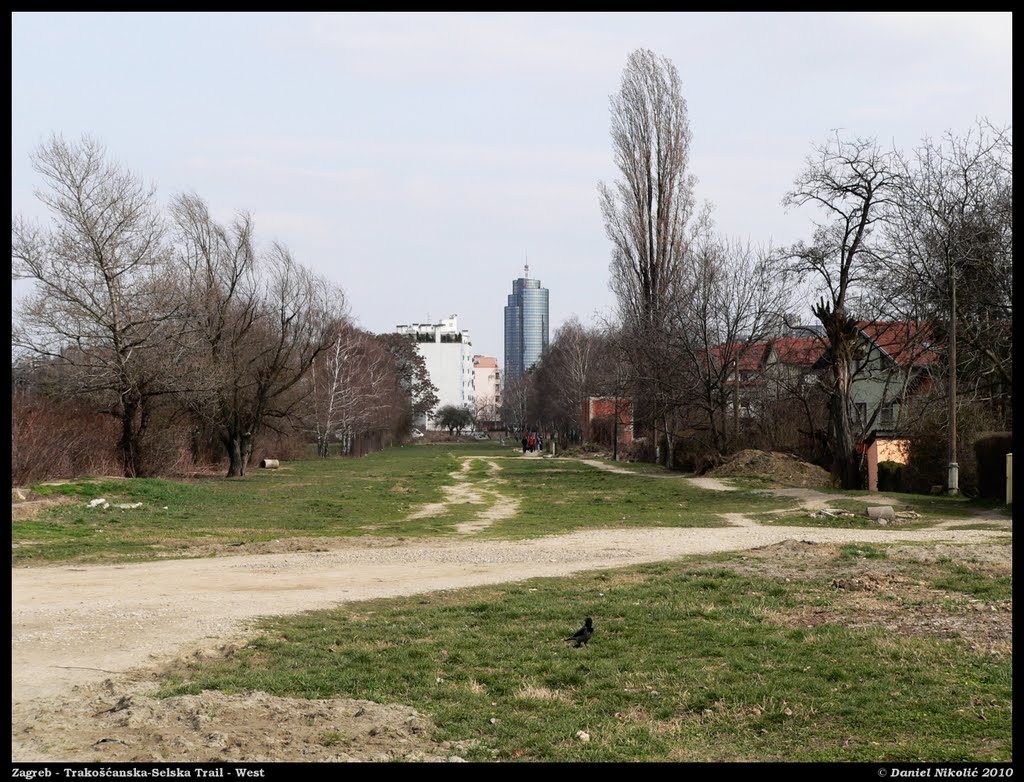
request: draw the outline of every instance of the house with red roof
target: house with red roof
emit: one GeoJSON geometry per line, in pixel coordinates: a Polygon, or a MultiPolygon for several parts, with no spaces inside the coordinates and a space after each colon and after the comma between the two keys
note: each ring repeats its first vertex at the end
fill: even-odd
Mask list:
{"type": "MultiPolygon", "coordinates": [[[[895,433],[900,429],[902,413],[909,399],[930,389],[941,358],[940,350],[931,342],[931,331],[927,324],[908,321],[861,321],[856,324],[863,343],[851,368],[852,419],[862,439],[874,432],[895,433]]],[[[756,417],[771,402],[799,399],[806,404],[813,390],[826,391],[830,383],[827,337],[814,335],[778,337],[754,342],[722,345],[712,351],[711,360],[727,367],[727,383],[736,389],[741,417],[756,417]]],[[[819,402],[825,397],[818,393],[819,402]]]]}

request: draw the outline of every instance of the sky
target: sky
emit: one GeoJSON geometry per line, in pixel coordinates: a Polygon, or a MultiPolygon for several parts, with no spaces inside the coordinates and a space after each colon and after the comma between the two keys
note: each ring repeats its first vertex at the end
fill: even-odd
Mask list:
{"type": "MultiPolygon", "coordinates": [[[[982,116],[1001,126],[1012,122],[1012,17],[1011,13],[400,14],[16,13],[12,14],[12,214],[47,221],[48,215],[32,194],[42,183],[31,167],[30,153],[54,132],[74,140],[87,133],[101,140],[112,157],[156,187],[163,206],[178,192],[198,192],[220,220],[250,211],[262,245],[281,240],[301,262],[343,289],[354,321],[373,332],[391,331],[399,323],[434,322],[457,313],[460,328],[470,330],[475,352],[503,359],[503,308],[525,261],[550,292],[551,335],[571,315],[592,324],[610,316],[614,302],[607,283],[611,248],[602,223],[596,185],[616,180],[611,144],[609,102],[631,51],[645,47],[671,59],[679,71],[692,134],[690,165],[699,201],[711,203],[721,233],[760,246],[810,238],[812,210],[785,210],[780,203],[812,149],[837,129],[904,149],[949,130],[965,133],[982,116]]],[[[13,300],[26,289],[17,282],[13,300]]]]}

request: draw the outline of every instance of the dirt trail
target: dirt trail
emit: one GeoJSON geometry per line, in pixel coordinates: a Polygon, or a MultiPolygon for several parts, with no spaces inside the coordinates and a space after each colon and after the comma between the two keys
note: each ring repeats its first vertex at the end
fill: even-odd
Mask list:
{"type": "Polygon", "coordinates": [[[518,513],[519,500],[501,493],[495,486],[500,483],[501,466],[494,459],[508,457],[484,457],[473,456],[462,458],[460,469],[449,474],[455,481],[454,485],[440,487],[445,497],[441,502],[427,504],[411,513],[407,518],[411,520],[445,515],[451,505],[467,503],[486,506],[476,514],[476,519],[456,525],[456,531],[465,534],[476,533],[498,521],[513,517],[518,513]],[[488,468],[488,477],[479,481],[473,481],[469,474],[472,465],[475,460],[486,461],[488,468]]]}
{"type": "MultiPolygon", "coordinates": [[[[734,491],[738,488],[721,479],[709,476],[699,476],[695,477],[669,473],[642,473],[629,470],[597,460],[579,459],[583,463],[608,472],[651,478],[672,478],[685,481],[698,488],[716,491],[734,491]]],[[[835,501],[851,499],[848,495],[830,493],[811,488],[801,488],[774,488],[758,489],[757,491],[781,497],[793,497],[800,500],[800,506],[808,510],[820,510],[835,501]]],[[[895,506],[905,504],[902,500],[884,495],[875,495],[864,498],[865,504],[886,504],[895,506]]]]}
{"type": "Polygon", "coordinates": [[[75,684],[98,681],[117,673],[243,636],[248,620],[264,615],[293,613],[358,600],[509,581],[661,560],[685,555],[745,549],[793,539],[821,542],[951,541],[981,542],[1003,537],[1003,532],[946,529],[910,531],[825,529],[751,526],[689,529],[596,530],[523,541],[448,541],[408,542],[394,545],[340,541],[332,551],[178,560],[110,566],[70,566],[12,569],[12,702],[55,694],[75,684]]]}
{"type": "Polygon", "coordinates": [[[597,460],[589,459],[579,459],[578,461],[601,470],[617,474],[621,474],[644,478],[684,480],[698,488],[716,491],[732,491],[736,490],[734,486],[729,485],[718,479],[710,477],[695,477],[685,476],[668,472],[664,473],[643,473],[630,470],[597,460]]]}

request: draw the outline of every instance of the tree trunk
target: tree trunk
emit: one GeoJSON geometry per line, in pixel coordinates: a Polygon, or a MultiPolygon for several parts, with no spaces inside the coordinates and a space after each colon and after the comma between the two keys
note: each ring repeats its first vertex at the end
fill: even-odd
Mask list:
{"type": "Polygon", "coordinates": [[[121,425],[121,435],[118,445],[118,451],[120,456],[124,477],[132,478],[140,475],[141,461],[140,434],[136,429],[135,420],[139,407],[139,402],[130,401],[123,404],[120,417],[121,425]]]}
{"type": "Polygon", "coordinates": [[[244,470],[240,437],[230,436],[224,440],[229,461],[227,477],[240,477],[244,474],[244,470]]]}
{"type": "Polygon", "coordinates": [[[834,448],[833,457],[834,461],[833,474],[839,481],[843,489],[860,489],[860,478],[857,454],[850,417],[850,388],[851,384],[850,363],[850,352],[847,341],[837,332],[834,337],[830,333],[830,339],[833,346],[832,367],[834,386],[830,399],[830,415],[834,448]]]}
{"type": "Polygon", "coordinates": [[[832,396],[830,404],[830,414],[832,419],[835,451],[833,455],[834,461],[833,475],[839,480],[842,488],[847,489],[855,489],[860,488],[860,479],[858,459],[848,412],[848,402],[847,395],[838,393],[832,396]]]}
{"type": "Polygon", "coordinates": [[[229,429],[222,437],[229,459],[227,477],[244,477],[247,466],[251,459],[253,448],[253,438],[252,434],[229,429]]]}
{"type": "Polygon", "coordinates": [[[672,431],[668,416],[664,416],[664,422],[666,438],[666,450],[665,463],[666,469],[670,470],[674,469],[675,464],[674,459],[674,444],[672,431]]]}

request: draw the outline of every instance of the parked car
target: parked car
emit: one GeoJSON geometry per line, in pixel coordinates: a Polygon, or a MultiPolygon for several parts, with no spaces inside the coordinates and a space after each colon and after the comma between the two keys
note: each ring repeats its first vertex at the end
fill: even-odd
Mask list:
{"type": "Polygon", "coordinates": [[[422,438],[425,435],[419,429],[413,428],[410,436],[414,439],[422,438]]]}
{"type": "Polygon", "coordinates": [[[472,437],[477,440],[485,440],[489,439],[488,433],[484,432],[473,432],[472,437]]]}

